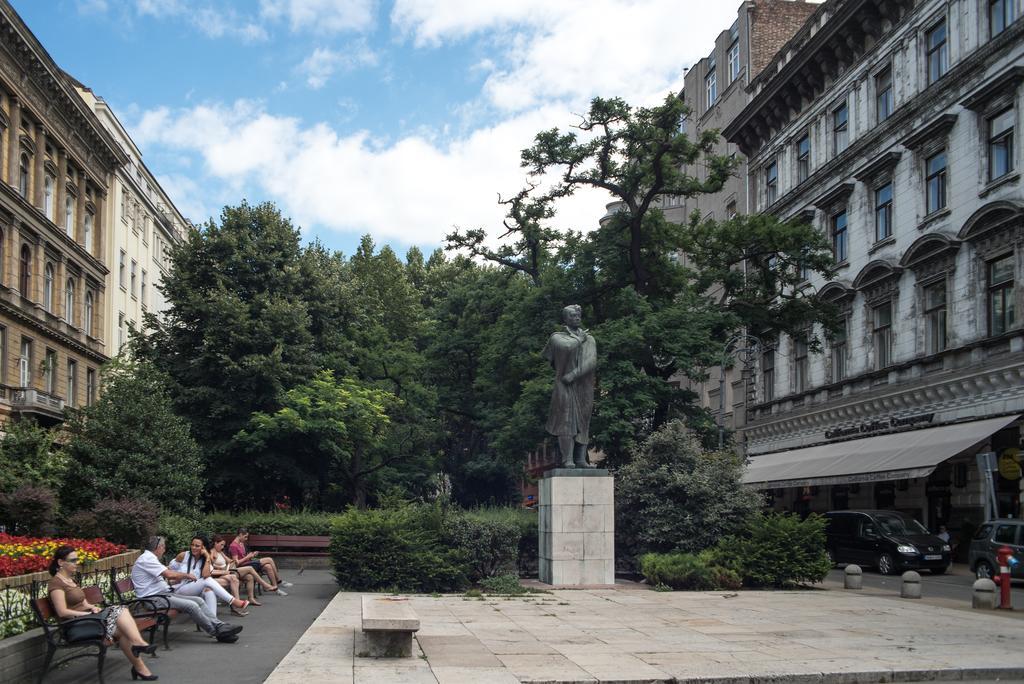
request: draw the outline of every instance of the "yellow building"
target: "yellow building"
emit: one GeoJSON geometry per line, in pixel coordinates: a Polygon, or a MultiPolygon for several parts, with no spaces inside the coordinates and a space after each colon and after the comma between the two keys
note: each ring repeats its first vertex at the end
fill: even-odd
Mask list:
{"type": "Polygon", "coordinates": [[[0,1],[0,421],[15,415],[32,415],[44,421],[60,420],[64,405],[79,406],[92,402],[98,394],[98,370],[110,351],[107,336],[108,213],[111,178],[129,159],[79,95],[74,86],[7,2],[0,1]]]}

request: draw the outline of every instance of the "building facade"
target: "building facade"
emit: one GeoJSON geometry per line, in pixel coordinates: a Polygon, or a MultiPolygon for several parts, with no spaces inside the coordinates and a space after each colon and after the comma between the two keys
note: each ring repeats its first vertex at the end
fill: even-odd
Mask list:
{"type": "Polygon", "coordinates": [[[76,93],[73,86],[7,2],[0,2],[0,199],[0,420],[23,414],[46,420],[60,420],[64,405],[82,406],[98,395],[98,368],[107,358],[106,320],[108,267],[104,260],[108,240],[107,209],[109,181],[117,167],[127,161],[123,152],[76,93]]]}
{"type": "Polygon", "coordinates": [[[142,161],[142,154],[105,100],[96,96],[91,90],[79,84],[76,90],[127,156],[127,162],[117,169],[111,190],[112,200],[107,203],[107,221],[110,228],[104,257],[110,268],[108,276],[105,318],[106,323],[105,334],[111,355],[116,354],[127,341],[130,329],[141,329],[145,313],[161,314],[166,308],[166,302],[158,287],[169,269],[168,252],[170,245],[184,239],[188,224],[142,161]]]}
{"type": "Polygon", "coordinates": [[[746,480],[768,492],[776,507],[807,512],[847,508],[903,509],[933,529],[985,517],[986,477],[975,456],[993,452],[998,469],[994,476],[999,515],[1021,515],[1020,415],[1024,410],[1024,334],[1020,280],[1024,275],[1024,212],[1019,135],[1024,77],[1024,28],[1020,0],[827,0],[750,83],[750,101],[724,132],[748,159],[746,181],[752,210],[811,222],[828,236],[838,267],[830,280],[811,273],[803,287],[833,301],[841,313],[841,331],[825,341],[823,353],[810,352],[805,339],[779,339],[764,350],[757,367],[757,389],[742,429],[750,464],[746,480]]]}
{"type": "MultiPolygon", "coordinates": [[[[683,99],[691,113],[681,126],[694,140],[709,130],[722,130],[742,112],[750,100],[749,85],[768,64],[778,51],[802,26],[819,5],[801,0],[746,0],[738,8],[736,21],[716,37],[713,51],[690,67],[684,77],[683,99]]],[[[748,201],[746,164],[736,144],[720,136],[712,152],[716,155],[737,157],[739,165],[736,174],[727,180],[720,192],[692,197],[665,197],[661,205],[667,219],[677,223],[685,223],[695,211],[707,219],[723,220],[752,211],[748,201]]],[[[722,368],[709,368],[707,381],[696,382],[680,377],[672,380],[696,392],[700,404],[715,412],[726,430],[732,431],[744,423],[744,410],[747,403],[746,384],[741,377],[742,362],[726,368],[723,383],[722,368]]],[[[701,179],[707,173],[701,164],[685,170],[689,174],[701,179]]],[[[722,354],[736,355],[736,344],[722,354]]],[[[685,264],[686,254],[678,256],[685,264]]]]}

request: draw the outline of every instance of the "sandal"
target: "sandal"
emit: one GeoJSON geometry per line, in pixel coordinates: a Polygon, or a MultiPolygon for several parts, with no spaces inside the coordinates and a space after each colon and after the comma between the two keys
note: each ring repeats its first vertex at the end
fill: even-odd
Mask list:
{"type": "Polygon", "coordinates": [[[251,599],[250,598],[249,603],[250,605],[259,607],[263,605],[263,604],[255,600],[251,599]]]}
{"type": "Polygon", "coordinates": [[[232,606],[230,610],[231,613],[236,616],[243,617],[250,615],[248,611],[239,610],[232,606]]]}

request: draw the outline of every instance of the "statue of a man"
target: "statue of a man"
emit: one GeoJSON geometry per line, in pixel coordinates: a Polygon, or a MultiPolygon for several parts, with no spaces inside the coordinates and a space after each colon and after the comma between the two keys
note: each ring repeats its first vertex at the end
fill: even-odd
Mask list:
{"type": "Polygon", "coordinates": [[[587,447],[589,440],[589,425],[593,405],[596,359],[596,341],[589,332],[581,328],[581,306],[571,305],[564,308],[562,313],[565,330],[552,333],[542,353],[551,364],[556,374],[546,431],[557,437],[561,456],[561,468],[592,468],[587,459],[587,447]]]}

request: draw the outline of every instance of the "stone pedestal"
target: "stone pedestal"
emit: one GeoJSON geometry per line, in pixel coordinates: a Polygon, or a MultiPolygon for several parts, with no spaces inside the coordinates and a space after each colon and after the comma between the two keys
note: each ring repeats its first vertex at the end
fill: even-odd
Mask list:
{"type": "Polygon", "coordinates": [[[614,584],[614,479],[606,469],[555,469],[544,472],[539,484],[539,580],[545,583],[558,586],[605,585],[614,584]]]}

